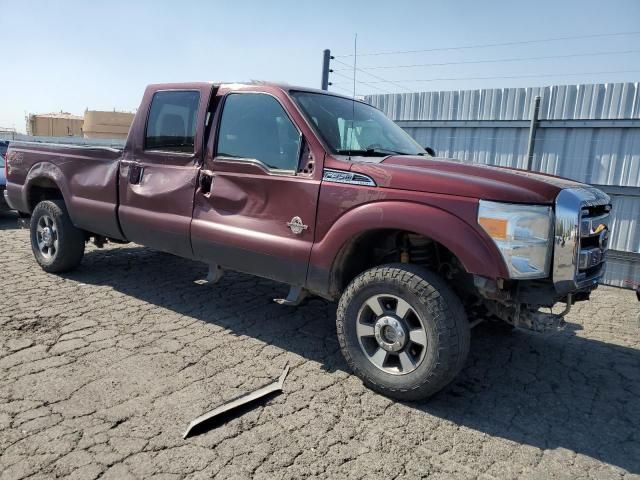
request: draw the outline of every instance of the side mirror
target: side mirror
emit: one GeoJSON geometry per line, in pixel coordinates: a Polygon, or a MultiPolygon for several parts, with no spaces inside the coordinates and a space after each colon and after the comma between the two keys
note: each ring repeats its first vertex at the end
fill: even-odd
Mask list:
{"type": "Polygon", "coordinates": [[[426,146],[428,147],[424,147],[425,150],[430,156],[435,157],[436,157],[436,153],[434,149],[430,147],[426,146]]]}

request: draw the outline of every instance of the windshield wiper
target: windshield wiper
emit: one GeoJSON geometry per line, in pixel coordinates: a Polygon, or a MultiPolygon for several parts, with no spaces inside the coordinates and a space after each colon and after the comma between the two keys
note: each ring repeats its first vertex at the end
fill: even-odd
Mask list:
{"type": "Polygon", "coordinates": [[[376,148],[372,148],[368,149],[345,149],[337,150],[338,154],[350,155],[359,156],[374,156],[401,155],[407,155],[404,153],[391,150],[376,148]]]}

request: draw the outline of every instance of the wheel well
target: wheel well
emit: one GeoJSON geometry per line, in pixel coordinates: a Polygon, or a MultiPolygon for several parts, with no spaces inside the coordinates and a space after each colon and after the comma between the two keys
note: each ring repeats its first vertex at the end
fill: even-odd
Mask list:
{"type": "Polygon", "coordinates": [[[461,279],[465,285],[471,277],[466,271],[460,261],[451,251],[441,244],[425,236],[408,231],[392,229],[381,229],[367,232],[353,238],[342,247],[335,260],[332,268],[330,290],[333,295],[338,296],[357,275],[369,269],[382,264],[399,262],[420,265],[437,273],[450,283],[458,283],[461,279]]]}
{"type": "Polygon", "coordinates": [[[63,200],[63,196],[61,191],[52,179],[45,178],[41,178],[34,180],[29,189],[28,198],[29,211],[32,212],[36,205],[40,202],[46,200],[63,200]]]}

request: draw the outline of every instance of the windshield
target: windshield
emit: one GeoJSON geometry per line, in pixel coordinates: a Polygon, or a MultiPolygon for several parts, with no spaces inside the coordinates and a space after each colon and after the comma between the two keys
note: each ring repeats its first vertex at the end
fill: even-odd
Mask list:
{"type": "Polygon", "coordinates": [[[369,105],[341,97],[324,94],[297,91],[291,94],[318,133],[334,153],[360,155],[388,155],[392,154],[413,155],[425,155],[425,150],[419,145],[403,130],[380,111],[369,105]]]}

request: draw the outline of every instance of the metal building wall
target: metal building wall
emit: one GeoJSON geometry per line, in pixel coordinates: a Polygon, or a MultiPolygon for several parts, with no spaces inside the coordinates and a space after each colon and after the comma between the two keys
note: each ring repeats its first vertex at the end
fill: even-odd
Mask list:
{"type": "Polygon", "coordinates": [[[583,182],[597,185],[611,195],[613,204],[612,234],[609,249],[621,252],[615,259],[606,278],[607,283],[622,286],[640,284],[640,133],[640,83],[602,84],[432,92],[367,96],[365,100],[383,111],[407,131],[422,145],[434,148],[439,156],[454,158],[467,162],[522,168],[526,168],[527,158],[526,154],[533,100],[537,96],[541,97],[538,128],[535,141],[533,170],[570,178],[583,182]]]}
{"type": "Polygon", "coordinates": [[[536,96],[541,96],[540,120],[579,119],[640,119],[640,110],[639,83],[599,84],[555,86],[541,87],[448,91],[371,95],[365,97],[366,101],[385,112],[393,120],[530,120],[532,100],[536,96]]]}

